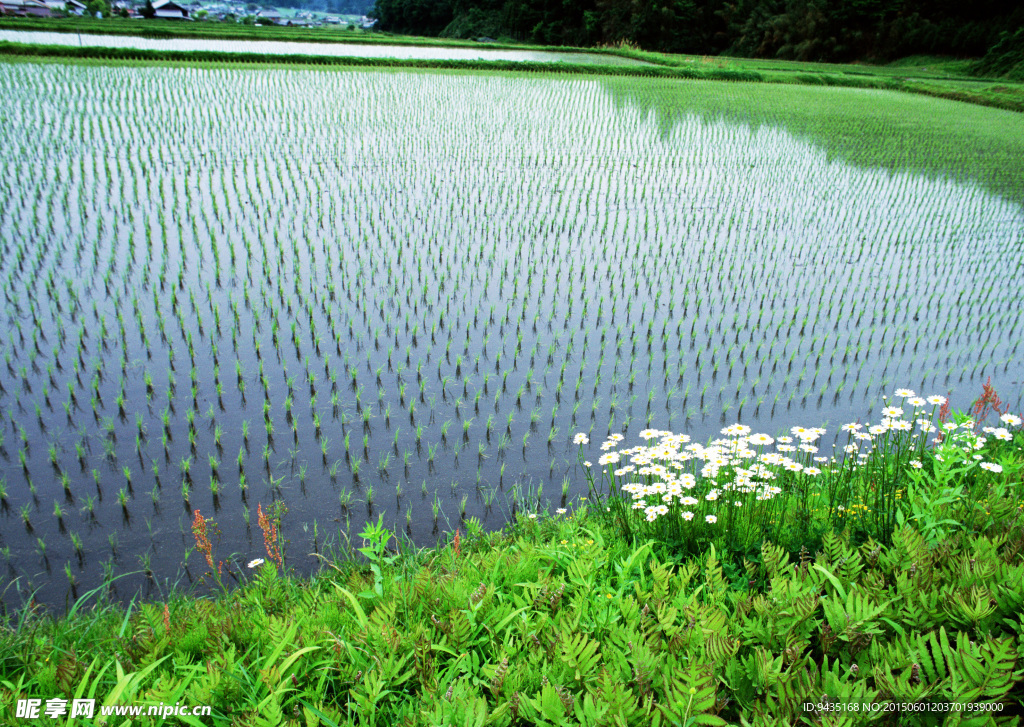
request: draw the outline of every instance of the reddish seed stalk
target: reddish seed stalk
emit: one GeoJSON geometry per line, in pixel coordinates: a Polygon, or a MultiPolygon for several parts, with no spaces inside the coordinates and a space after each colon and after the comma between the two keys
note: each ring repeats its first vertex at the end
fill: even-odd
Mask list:
{"type": "Polygon", "coordinates": [[[991,385],[991,377],[987,377],[989,378],[983,386],[983,393],[974,403],[972,407],[972,417],[975,423],[975,430],[979,427],[981,422],[985,420],[991,412],[1000,415],[1005,414],[1006,408],[991,385]]]}
{"type": "Polygon", "coordinates": [[[264,543],[270,560],[274,562],[283,569],[283,563],[278,544],[277,528],[276,523],[272,523],[262,511],[262,506],[258,503],[258,523],[263,533],[264,543]]]}
{"type": "Polygon", "coordinates": [[[198,509],[195,511],[194,520],[192,526],[192,531],[195,537],[198,549],[203,553],[211,571],[216,570],[212,556],[212,545],[207,534],[207,520],[201,515],[198,509]]]}

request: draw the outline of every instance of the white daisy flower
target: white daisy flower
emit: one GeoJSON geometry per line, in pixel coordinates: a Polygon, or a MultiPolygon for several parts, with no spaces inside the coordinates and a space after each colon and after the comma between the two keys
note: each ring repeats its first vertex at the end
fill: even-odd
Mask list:
{"type": "Polygon", "coordinates": [[[722,434],[730,436],[743,436],[750,433],[750,427],[736,423],[721,430],[722,434]]]}

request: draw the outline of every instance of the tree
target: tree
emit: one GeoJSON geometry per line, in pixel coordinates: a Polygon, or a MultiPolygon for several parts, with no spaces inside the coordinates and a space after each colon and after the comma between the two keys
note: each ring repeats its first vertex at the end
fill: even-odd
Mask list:
{"type": "Polygon", "coordinates": [[[155,18],[156,12],[152,4],[151,0],[146,0],[145,6],[140,12],[144,18],[150,19],[155,18]]]}
{"type": "Polygon", "coordinates": [[[86,6],[86,13],[90,16],[96,17],[98,12],[103,17],[107,17],[110,12],[110,7],[106,0],[90,0],[86,6]]]}

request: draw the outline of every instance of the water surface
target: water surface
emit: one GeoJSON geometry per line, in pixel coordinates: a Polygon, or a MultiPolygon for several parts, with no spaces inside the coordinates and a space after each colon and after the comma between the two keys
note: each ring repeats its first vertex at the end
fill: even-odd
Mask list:
{"type": "MultiPolygon", "coordinates": [[[[229,565],[265,555],[255,510],[282,502],[288,566],[311,571],[327,537],[356,536],[368,517],[430,545],[467,515],[499,528],[509,512],[501,506],[516,485],[540,487],[556,507],[587,492],[572,434],[591,430],[593,461],[602,435],[622,431],[633,445],[644,427],[675,430],[704,443],[736,420],[773,435],[790,429],[877,420],[882,397],[903,385],[967,408],[988,377],[1011,408],[1020,409],[1024,214],[1019,204],[959,175],[855,164],[775,123],[753,124],[686,104],[680,94],[710,93],[727,108],[750,107],[773,97],[769,86],[725,83],[625,85],[672,94],[674,113],[660,116],[591,78],[395,71],[111,66],[0,62],[0,331],[0,479],[7,493],[0,524],[11,603],[37,587],[36,601],[60,605],[69,594],[66,566],[84,593],[108,573],[151,568],[156,579],[186,584],[206,569],[195,553],[182,570],[196,510],[218,522],[214,556],[229,565]]],[[[932,117],[903,113],[884,143],[898,152],[932,117]]],[[[155,583],[134,575],[119,586],[159,594],[155,583]]],[[[822,104],[866,96],[819,89],[822,104]]],[[[873,99],[906,111],[903,96],[878,92],[873,99]]]]}

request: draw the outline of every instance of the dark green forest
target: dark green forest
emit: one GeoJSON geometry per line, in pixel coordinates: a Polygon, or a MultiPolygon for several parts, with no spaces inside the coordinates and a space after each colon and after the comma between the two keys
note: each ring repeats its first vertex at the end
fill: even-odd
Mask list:
{"type": "Polygon", "coordinates": [[[488,37],[543,44],[587,47],[625,42],[649,51],[841,62],[860,60],[883,61],[919,54],[980,58],[1005,35],[1024,27],[1024,4],[993,0],[975,0],[969,3],[947,0],[376,0],[374,13],[380,29],[398,33],[459,38],[488,37]]]}

